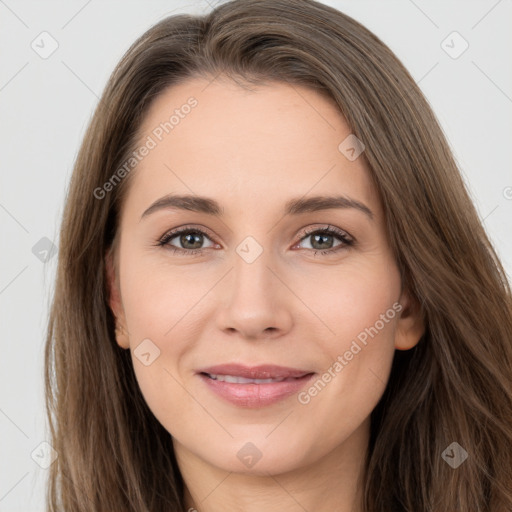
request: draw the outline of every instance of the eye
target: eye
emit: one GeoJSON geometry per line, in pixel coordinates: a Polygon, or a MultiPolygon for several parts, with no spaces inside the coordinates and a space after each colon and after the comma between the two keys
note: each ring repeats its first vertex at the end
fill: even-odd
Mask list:
{"type": "Polygon", "coordinates": [[[200,253],[205,249],[202,246],[205,238],[209,239],[209,237],[202,229],[187,227],[176,229],[165,234],[157,243],[158,246],[165,246],[176,252],[188,255],[192,255],[200,253]],[[181,247],[176,247],[170,243],[176,238],[181,247]]]}
{"type": "Polygon", "coordinates": [[[320,251],[322,255],[332,254],[351,246],[354,244],[354,240],[345,232],[330,225],[325,228],[320,229],[316,228],[306,230],[301,239],[301,241],[311,239],[311,249],[315,250],[314,255],[315,255],[320,251]],[[333,245],[334,241],[332,241],[337,238],[340,242],[337,246],[333,245]]]}
{"type": "MultiPolygon", "coordinates": [[[[208,234],[201,229],[194,227],[186,226],[188,227],[178,228],[171,231],[162,236],[157,242],[157,246],[169,248],[174,252],[190,256],[201,253],[208,247],[202,247],[205,239],[211,240],[208,234]],[[177,247],[171,243],[175,238],[182,247],[177,247]]],[[[310,238],[312,242],[311,250],[314,250],[315,256],[319,251],[324,255],[332,254],[353,245],[354,241],[347,233],[342,230],[329,225],[324,228],[310,228],[302,233],[301,242],[310,238]],[[333,246],[333,239],[338,239],[341,243],[333,246]]]]}

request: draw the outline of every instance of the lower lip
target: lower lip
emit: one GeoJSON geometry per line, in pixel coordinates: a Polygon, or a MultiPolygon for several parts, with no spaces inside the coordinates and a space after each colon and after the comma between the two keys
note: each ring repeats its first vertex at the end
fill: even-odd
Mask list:
{"type": "Polygon", "coordinates": [[[235,405],[248,408],[255,408],[264,407],[276,403],[289,397],[297,393],[310,381],[314,374],[309,374],[303,377],[296,379],[278,382],[259,384],[239,384],[216,380],[212,379],[204,374],[198,374],[199,376],[211,390],[221,397],[235,405]]]}

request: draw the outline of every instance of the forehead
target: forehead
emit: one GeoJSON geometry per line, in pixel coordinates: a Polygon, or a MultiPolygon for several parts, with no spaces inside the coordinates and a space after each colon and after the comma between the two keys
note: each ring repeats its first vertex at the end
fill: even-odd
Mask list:
{"type": "Polygon", "coordinates": [[[146,145],[151,148],[137,164],[128,196],[137,199],[139,209],[167,193],[184,193],[215,197],[222,203],[229,215],[230,202],[236,210],[252,208],[257,212],[264,205],[280,207],[290,198],[307,195],[344,194],[373,205],[373,210],[378,209],[378,203],[364,158],[348,159],[338,146],[351,135],[351,130],[333,100],[308,88],[281,82],[270,82],[265,85],[247,85],[251,90],[241,87],[227,78],[212,80],[196,78],[170,87],[154,100],[139,130],[139,146],[146,145]]]}

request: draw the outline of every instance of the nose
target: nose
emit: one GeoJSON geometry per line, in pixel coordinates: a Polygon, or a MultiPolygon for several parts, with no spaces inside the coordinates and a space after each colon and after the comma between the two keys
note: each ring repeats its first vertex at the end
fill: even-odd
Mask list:
{"type": "Polygon", "coordinates": [[[280,275],[274,263],[268,255],[268,251],[264,251],[256,260],[249,263],[236,253],[233,260],[233,267],[223,281],[222,288],[219,292],[224,299],[217,316],[218,328],[231,335],[237,333],[240,337],[253,340],[260,339],[271,339],[279,337],[291,329],[293,322],[293,295],[283,282],[287,280],[280,275]]]}

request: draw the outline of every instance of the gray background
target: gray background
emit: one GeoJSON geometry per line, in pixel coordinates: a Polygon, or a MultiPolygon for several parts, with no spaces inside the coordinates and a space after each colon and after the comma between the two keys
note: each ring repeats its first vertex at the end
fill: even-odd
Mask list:
{"type": "MultiPolygon", "coordinates": [[[[1,152],[0,223],[2,245],[0,284],[1,346],[0,369],[0,511],[43,511],[46,471],[35,460],[46,460],[50,450],[39,445],[46,440],[42,385],[44,336],[57,259],[51,251],[50,241],[58,247],[58,230],[65,192],[82,136],[108,77],[127,47],[153,24],[168,15],[181,12],[204,13],[216,2],[141,1],[28,1],[0,0],[0,131],[1,152]],[[30,45],[50,48],[50,38],[41,43],[41,33],[46,30],[59,45],[56,51],[44,60],[30,45]]],[[[424,92],[439,119],[454,152],[480,214],[509,275],[512,269],[512,180],[510,148],[512,140],[512,30],[512,2],[508,0],[446,1],[418,0],[382,1],[324,1],[357,19],[385,41],[408,68],[424,92]],[[463,41],[449,34],[456,30],[470,46],[457,58],[451,58],[463,48],[463,41]]]]}

